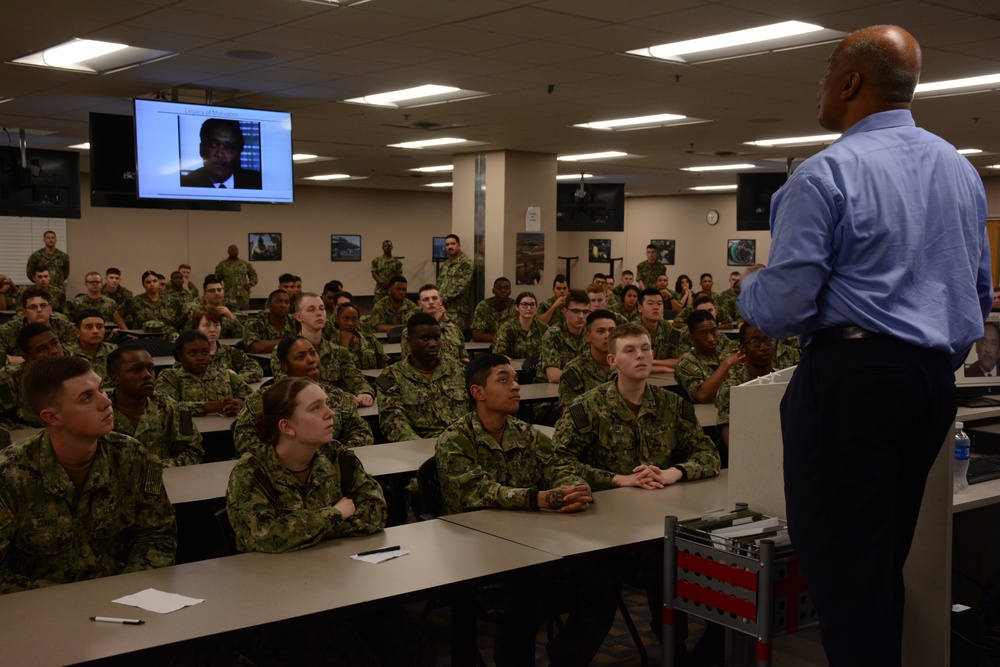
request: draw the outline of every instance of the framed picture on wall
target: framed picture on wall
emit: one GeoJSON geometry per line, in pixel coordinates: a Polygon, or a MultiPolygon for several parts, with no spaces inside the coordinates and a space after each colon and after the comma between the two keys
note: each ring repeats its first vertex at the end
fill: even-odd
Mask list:
{"type": "Polygon", "coordinates": [[[729,239],[727,245],[727,266],[753,266],[755,263],[755,249],[756,241],[751,239],[729,239]]]}
{"type": "Polygon", "coordinates": [[[589,239],[589,248],[588,255],[590,263],[607,263],[610,258],[610,252],[611,243],[610,239],[589,239]]]}
{"type": "Polygon", "coordinates": [[[282,260],[282,252],[281,233],[248,233],[248,256],[251,261],[278,261],[282,260]]]}
{"type": "Polygon", "coordinates": [[[658,247],[659,255],[659,261],[665,265],[669,266],[675,264],[675,240],[653,239],[649,243],[658,247]]]}
{"type": "Polygon", "coordinates": [[[348,262],[361,261],[361,235],[338,235],[336,234],[331,236],[331,261],[340,262],[348,262]]]}
{"type": "Polygon", "coordinates": [[[446,237],[435,237],[432,238],[432,259],[448,260],[450,258],[445,249],[445,241],[446,237]]]}

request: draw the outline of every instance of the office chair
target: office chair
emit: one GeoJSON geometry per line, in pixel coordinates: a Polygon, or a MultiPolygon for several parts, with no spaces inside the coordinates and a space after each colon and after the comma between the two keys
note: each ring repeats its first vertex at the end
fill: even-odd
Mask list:
{"type": "Polygon", "coordinates": [[[135,343],[147,351],[153,357],[164,357],[173,355],[174,344],[166,339],[154,337],[144,337],[136,340],[135,343]]]}
{"type": "Polygon", "coordinates": [[[389,343],[400,343],[402,338],[403,326],[397,326],[387,331],[386,340],[389,343]]]}

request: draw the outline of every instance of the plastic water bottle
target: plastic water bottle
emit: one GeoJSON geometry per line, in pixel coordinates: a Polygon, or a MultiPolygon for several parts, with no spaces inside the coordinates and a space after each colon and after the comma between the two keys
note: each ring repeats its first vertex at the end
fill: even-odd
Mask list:
{"type": "Polygon", "coordinates": [[[963,422],[956,422],[955,447],[955,466],[953,492],[956,494],[962,494],[967,493],[968,489],[967,475],[969,464],[971,449],[970,439],[963,429],[964,425],[963,422]]]}

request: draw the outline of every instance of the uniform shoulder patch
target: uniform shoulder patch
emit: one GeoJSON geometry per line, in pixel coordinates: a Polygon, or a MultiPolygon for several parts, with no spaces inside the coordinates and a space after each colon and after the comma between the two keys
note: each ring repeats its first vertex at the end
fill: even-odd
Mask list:
{"type": "Polygon", "coordinates": [[[585,407],[582,403],[576,402],[569,407],[569,413],[577,429],[583,429],[590,426],[590,419],[585,407]]]}
{"type": "Polygon", "coordinates": [[[682,399],[682,417],[686,420],[690,421],[697,422],[697,417],[695,411],[695,405],[686,399],[682,399]]]}
{"type": "Polygon", "coordinates": [[[376,378],[376,385],[381,391],[390,391],[395,384],[394,379],[390,373],[385,371],[376,378]]]}
{"type": "Polygon", "coordinates": [[[158,462],[151,461],[145,467],[145,471],[142,486],[143,493],[150,495],[157,496],[161,493],[162,485],[162,468],[158,462]]]}
{"type": "Polygon", "coordinates": [[[194,429],[192,416],[189,409],[183,408],[180,412],[181,433],[186,436],[190,436],[194,434],[194,429]]]}

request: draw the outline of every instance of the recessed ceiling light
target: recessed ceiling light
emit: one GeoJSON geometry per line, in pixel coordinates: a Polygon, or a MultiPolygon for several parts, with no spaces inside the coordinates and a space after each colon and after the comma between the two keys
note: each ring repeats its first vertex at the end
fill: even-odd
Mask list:
{"type": "Polygon", "coordinates": [[[628,156],[628,154],[624,152],[614,151],[605,151],[585,154],[565,155],[556,157],[558,161],[570,161],[568,162],[620,158],[628,156]]]}
{"type": "Polygon", "coordinates": [[[415,87],[342,100],[347,103],[386,107],[391,108],[410,108],[489,96],[486,92],[466,90],[454,87],[434,84],[427,84],[415,87]]]}
{"type": "Polygon", "coordinates": [[[818,135],[797,137],[790,137],[743,142],[747,145],[751,145],[763,147],[786,146],[803,146],[827,144],[831,143],[841,136],[838,132],[837,134],[818,135]]]}
{"type": "Polygon", "coordinates": [[[353,177],[347,174],[325,174],[321,175],[318,175],[306,177],[302,180],[328,181],[337,180],[349,180],[353,178],[353,177]]]}
{"type": "Polygon", "coordinates": [[[580,179],[593,178],[592,174],[583,173],[585,174],[561,174],[556,176],[556,180],[575,180],[580,179]]]}
{"type": "Polygon", "coordinates": [[[453,186],[453,182],[437,182],[435,183],[430,183],[424,185],[427,187],[444,188],[453,186]]]}
{"type": "Polygon", "coordinates": [[[454,170],[454,166],[450,164],[442,165],[414,168],[407,170],[410,171],[425,173],[433,173],[450,172],[454,170]]]}
{"type": "Polygon", "coordinates": [[[297,153],[292,155],[292,160],[298,162],[315,160],[318,156],[314,154],[297,153]]]}
{"type": "Polygon", "coordinates": [[[465,143],[466,139],[454,138],[446,138],[429,139],[427,140],[405,142],[387,145],[390,147],[412,149],[419,149],[465,143]]]}
{"type": "Polygon", "coordinates": [[[958,149],[957,152],[962,155],[967,155],[978,154],[984,152],[980,149],[969,148],[965,149],[958,149]]]}
{"type": "Polygon", "coordinates": [[[916,86],[914,96],[923,98],[962,94],[986,92],[1000,89],[1000,73],[988,75],[935,82],[921,83],[916,86]]]}
{"type": "Polygon", "coordinates": [[[738,189],[738,185],[733,184],[731,185],[698,186],[689,188],[690,190],[697,191],[725,191],[734,190],[738,189]]]}
{"type": "Polygon", "coordinates": [[[73,145],[69,145],[68,148],[74,149],[85,150],[89,150],[91,147],[89,142],[82,143],[73,145]]]}
{"type": "Polygon", "coordinates": [[[658,114],[646,116],[616,119],[578,124],[573,126],[591,129],[613,131],[623,131],[655,128],[711,122],[705,119],[691,118],[676,114],[658,114]]]}
{"type": "Polygon", "coordinates": [[[741,169],[751,169],[756,168],[754,164],[742,164],[716,165],[711,166],[693,167],[683,168],[680,170],[693,172],[712,171],[729,171],[741,169]]]}
{"type": "Polygon", "coordinates": [[[21,58],[10,61],[14,64],[63,69],[92,73],[110,73],[173,56],[174,52],[133,47],[124,44],[82,39],[74,39],[67,42],[21,58]]]}
{"type": "Polygon", "coordinates": [[[764,26],[628,51],[627,54],[659,59],[682,64],[688,64],[741,57],[826,43],[842,39],[847,33],[826,29],[818,25],[792,21],[764,26]]]}
{"type": "Polygon", "coordinates": [[[1000,169],[1000,164],[995,164],[997,165],[988,165],[985,167],[983,168],[990,169],[1000,169]]]}

